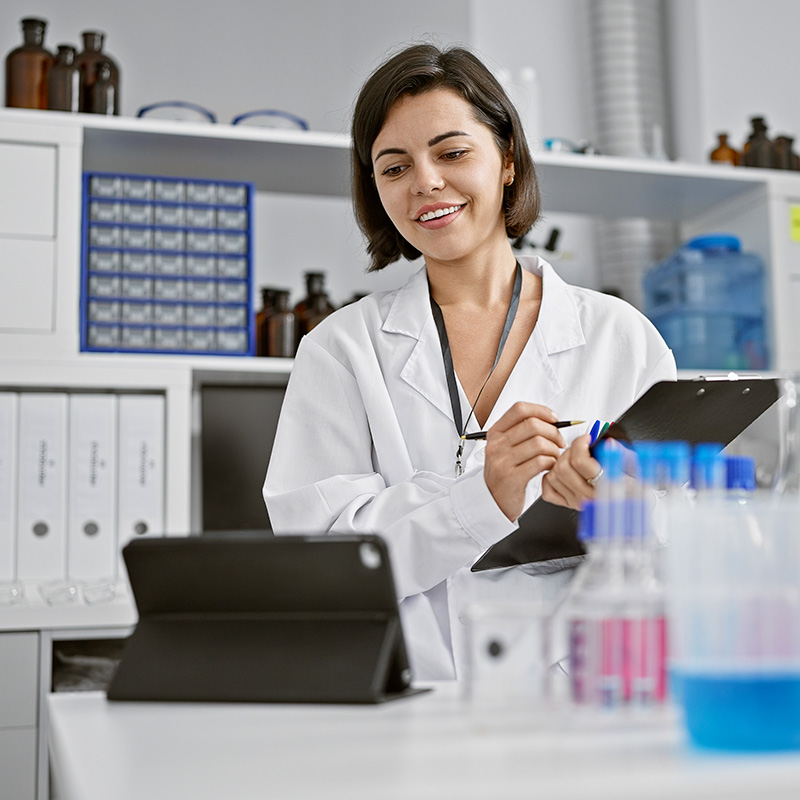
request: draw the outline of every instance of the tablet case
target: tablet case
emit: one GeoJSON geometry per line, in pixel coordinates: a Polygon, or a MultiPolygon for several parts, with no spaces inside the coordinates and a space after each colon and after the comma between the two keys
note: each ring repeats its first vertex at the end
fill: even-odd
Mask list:
{"type": "Polygon", "coordinates": [[[140,618],[106,694],[110,700],[357,703],[375,703],[414,693],[395,595],[386,543],[376,536],[315,536],[258,537],[202,536],[143,539],[133,541],[122,550],[140,618]]]}
{"type": "MultiPolygon", "coordinates": [[[[726,377],[658,382],[652,386],[599,437],[598,442],[611,437],[626,444],[641,441],[685,441],[690,443],[715,442],[727,445],[778,399],[778,382],[772,378],[730,379],[726,377]]],[[[551,504],[539,498],[521,515],[517,529],[485,552],[470,569],[474,572],[526,564],[563,561],[564,565],[572,565],[586,553],[577,536],[578,511],[551,504]]]]}

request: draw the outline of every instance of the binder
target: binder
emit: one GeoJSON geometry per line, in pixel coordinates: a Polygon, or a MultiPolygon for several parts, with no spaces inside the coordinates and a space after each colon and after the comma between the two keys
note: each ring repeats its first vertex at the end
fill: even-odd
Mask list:
{"type": "Polygon", "coordinates": [[[63,393],[21,393],[19,399],[18,488],[17,569],[18,579],[58,580],[66,577],[67,434],[68,396],[63,393]]]}
{"type": "Polygon", "coordinates": [[[0,392],[0,583],[16,581],[16,538],[17,476],[18,394],[10,392],[0,392]]]}
{"type": "Polygon", "coordinates": [[[129,540],[145,535],[164,534],[165,441],[165,397],[159,394],[143,395],[129,395],[123,394],[119,396],[118,473],[118,564],[122,567],[120,550],[129,540]]]}
{"type": "Polygon", "coordinates": [[[106,693],[110,700],[171,701],[374,703],[418,693],[412,684],[386,544],[377,536],[248,536],[230,534],[142,539],[130,542],[123,551],[139,620],[106,693]]]}
{"type": "Polygon", "coordinates": [[[113,394],[73,394],[70,399],[69,422],[69,483],[67,549],[67,575],[70,580],[93,580],[116,577],[117,572],[116,512],[117,436],[117,396],[113,394]]]}
{"type": "MultiPolygon", "coordinates": [[[[778,382],[771,378],[725,378],[662,381],[651,386],[597,441],[612,438],[624,443],[679,440],[695,444],[708,441],[726,446],[777,400],[779,395],[778,382]]],[[[517,529],[485,552],[470,569],[474,572],[520,565],[537,565],[541,572],[551,572],[574,564],[586,554],[577,536],[578,513],[572,509],[551,504],[539,497],[521,516],[517,529]]]]}

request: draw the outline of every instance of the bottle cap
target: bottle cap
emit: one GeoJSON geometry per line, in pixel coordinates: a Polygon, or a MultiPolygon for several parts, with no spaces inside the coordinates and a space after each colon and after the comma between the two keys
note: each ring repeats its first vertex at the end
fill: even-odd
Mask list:
{"type": "Polygon", "coordinates": [[[756,488],[756,472],[755,461],[752,457],[744,456],[728,456],[726,460],[726,468],[727,478],[726,485],[729,490],[741,489],[739,490],[754,491],[756,488]]]}
{"type": "Polygon", "coordinates": [[[604,476],[606,480],[618,480],[622,478],[623,474],[624,454],[622,446],[610,439],[606,439],[601,442],[595,450],[595,457],[600,464],[604,472],[604,476]]]}
{"type": "Polygon", "coordinates": [[[723,445],[719,443],[701,443],[695,446],[692,457],[691,474],[691,487],[700,491],[707,489],[724,488],[726,480],[726,460],[722,453],[723,445]]]}
{"type": "Polygon", "coordinates": [[[738,252],[741,251],[741,242],[739,238],[734,235],[725,233],[719,233],[700,236],[690,239],[684,246],[689,249],[706,251],[711,250],[721,250],[738,252]]]}
{"type": "Polygon", "coordinates": [[[592,541],[595,537],[595,505],[594,501],[586,501],[581,507],[578,517],[577,537],[581,542],[592,541]]]}

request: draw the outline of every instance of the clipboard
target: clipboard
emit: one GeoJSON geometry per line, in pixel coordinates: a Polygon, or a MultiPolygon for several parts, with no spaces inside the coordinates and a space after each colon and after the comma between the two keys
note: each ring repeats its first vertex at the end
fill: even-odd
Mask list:
{"type": "Polygon", "coordinates": [[[425,691],[412,687],[386,542],[373,535],[343,536],[278,536],[209,535],[138,539],[122,550],[140,618],[107,690],[108,700],[130,701],[376,703],[425,691]]]}
{"type": "MultiPolygon", "coordinates": [[[[610,437],[626,444],[641,441],[686,441],[693,445],[703,442],[719,442],[725,447],[779,398],[778,380],[771,378],[732,378],[725,377],[664,381],[654,384],[600,436],[597,443],[610,437]]],[[[541,564],[565,559],[568,567],[584,556],[586,551],[577,537],[578,511],[553,504],[539,498],[520,516],[518,528],[486,551],[471,567],[472,572],[522,565],[541,564]]]]}

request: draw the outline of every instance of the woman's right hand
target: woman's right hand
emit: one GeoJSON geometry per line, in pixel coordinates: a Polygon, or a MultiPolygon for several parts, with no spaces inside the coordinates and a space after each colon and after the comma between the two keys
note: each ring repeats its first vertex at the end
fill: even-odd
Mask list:
{"type": "Polygon", "coordinates": [[[556,414],[546,406],[518,401],[487,431],[484,472],[484,479],[495,501],[510,520],[517,520],[524,507],[526,486],[533,477],[552,468],[566,444],[559,430],[553,425],[557,420],[556,414]]]}

